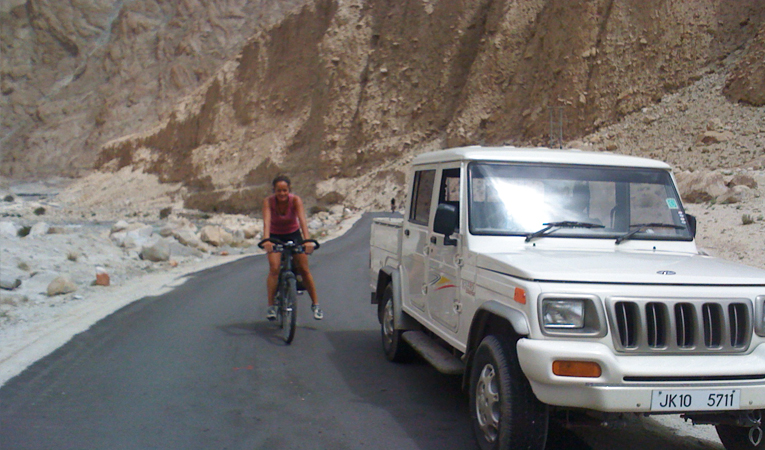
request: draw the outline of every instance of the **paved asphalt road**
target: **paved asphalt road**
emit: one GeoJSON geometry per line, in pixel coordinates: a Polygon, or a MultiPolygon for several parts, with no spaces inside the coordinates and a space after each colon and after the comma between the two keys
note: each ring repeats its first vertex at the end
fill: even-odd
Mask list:
{"type": "MultiPolygon", "coordinates": [[[[322,322],[310,318],[307,295],[301,298],[296,339],[290,347],[283,344],[274,325],[264,319],[266,261],[262,254],[192,275],[184,285],[159,297],[145,298],[107,317],[0,388],[0,450],[35,449],[249,449],[365,449],[476,450],[467,412],[467,397],[460,389],[460,378],[442,376],[423,362],[401,365],[386,362],[380,347],[379,329],[368,293],[368,240],[371,215],[366,215],[342,238],[327,243],[310,258],[326,317],[322,322]]],[[[705,450],[721,448],[695,439],[679,439],[660,427],[646,430],[646,422],[638,421],[619,431],[594,427],[564,429],[556,425],[551,432],[548,450],[662,449],[705,450]]]]}

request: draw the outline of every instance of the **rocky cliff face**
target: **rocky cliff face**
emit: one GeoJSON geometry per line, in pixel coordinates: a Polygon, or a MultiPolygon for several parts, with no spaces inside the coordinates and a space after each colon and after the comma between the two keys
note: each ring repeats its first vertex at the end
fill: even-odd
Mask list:
{"type": "MultiPolygon", "coordinates": [[[[371,206],[358,198],[362,187],[398,197],[403,175],[397,163],[422,150],[469,144],[556,144],[584,136],[648,106],[724,66],[727,57],[738,55],[725,89],[729,101],[761,106],[765,7],[760,0],[696,0],[685,2],[654,0],[600,0],[586,3],[561,0],[400,1],[316,0],[240,43],[228,26],[210,27],[211,17],[226,18],[245,32],[247,19],[237,14],[203,13],[199,28],[180,27],[176,34],[168,33],[181,19],[156,22],[157,13],[130,14],[123,5],[112,26],[108,45],[93,47],[105,54],[94,73],[108,73],[95,81],[75,83],[90,74],[90,64],[68,85],[82,86],[81,101],[42,102],[63,117],[91,117],[90,133],[69,133],[68,159],[58,156],[63,127],[34,125],[23,145],[11,144],[15,161],[4,171],[19,170],[26,151],[33,162],[43,150],[71,167],[84,168],[93,160],[101,171],[131,166],[159,175],[163,181],[183,183],[188,188],[187,207],[247,213],[258,208],[260,198],[270,190],[269,181],[277,172],[288,172],[309,205],[344,201],[355,206],[371,206]],[[147,49],[137,57],[125,47],[147,49]],[[189,94],[182,102],[171,104],[180,93],[189,94]],[[144,47],[138,45],[134,35],[148,39],[144,47]],[[130,78],[133,90],[119,89],[130,78]],[[132,66],[133,79],[123,73],[132,66]]],[[[254,8],[252,2],[195,2],[188,0],[163,13],[162,17],[183,17],[184,4],[208,5],[207,10],[254,8]]],[[[11,8],[11,13],[31,18],[29,0],[23,10],[11,8]]],[[[69,122],[87,129],[87,119],[69,122]]],[[[34,119],[46,124],[44,111],[34,119]]],[[[129,5],[151,5],[137,0],[129,5]]]]}
{"type": "Polygon", "coordinates": [[[169,2],[158,0],[80,0],[74,3],[51,0],[4,0],[0,5],[0,45],[2,60],[0,67],[0,146],[0,174],[18,177],[76,176],[92,169],[98,149],[107,141],[153,127],[174,107],[180,96],[193,92],[228,60],[240,51],[243,43],[260,27],[269,26],[304,0],[228,0],[222,1],[186,0],[169,2]]]}

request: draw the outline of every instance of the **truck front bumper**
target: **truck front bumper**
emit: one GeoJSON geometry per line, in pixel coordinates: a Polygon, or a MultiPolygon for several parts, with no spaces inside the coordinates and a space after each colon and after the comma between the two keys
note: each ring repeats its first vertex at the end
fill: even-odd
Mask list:
{"type": "Polygon", "coordinates": [[[596,342],[520,339],[517,346],[519,362],[535,394],[541,402],[551,405],[591,409],[606,412],[623,412],[664,413],[668,411],[651,411],[652,394],[654,390],[681,389],[739,389],[741,393],[738,410],[765,409],[765,344],[755,347],[750,353],[730,355],[617,355],[606,345],[596,342]],[[589,361],[598,363],[602,370],[601,376],[596,378],[571,377],[554,375],[552,367],[555,360],[562,361],[589,361]]]}

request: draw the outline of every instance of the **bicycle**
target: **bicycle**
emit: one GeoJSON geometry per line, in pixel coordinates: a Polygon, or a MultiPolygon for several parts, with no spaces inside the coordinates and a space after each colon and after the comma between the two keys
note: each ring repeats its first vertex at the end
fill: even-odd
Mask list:
{"type": "Polygon", "coordinates": [[[277,312],[277,316],[276,320],[282,330],[282,338],[289,345],[294,338],[296,326],[297,306],[298,280],[293,268],[292,255],[305,252],[303,244],[309,242],[314,243],[316,250],[320,247],[319,243],[315,240],[311,239],[305,240],[302,244],[291,241],[283,242],[274,238],[268,238],[258,242],[258,246],[263,250],[265,242],[270,242],[274,244],[273,251],[281,253],[281,259],[279,277],[274,303],[277,312]]]}

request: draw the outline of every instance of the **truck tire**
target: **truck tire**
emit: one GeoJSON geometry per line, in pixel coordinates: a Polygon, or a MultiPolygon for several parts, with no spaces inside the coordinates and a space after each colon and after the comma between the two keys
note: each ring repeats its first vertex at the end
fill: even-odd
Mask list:
{"type": "Polygon", "coordinates": [[[520,367],[514,343],[501,336],[489,335],[483,339],[477,350],[472,364],[470,376],[470,413],[476,438],[482,450],[506,450],[510,449],[543,450],[546,442],[548,427],[548,406],[538,401],[520,367]]]}
{"type": "Polygon", "coordinates": [[[745,427],[723,424],[716,425],[716,430],[721,442],[726,450],[760,450],[765,449],[765,439],[761,433],[759,445],[754,446],[749,439],[750,427],[745,427]]]}
{"type": "Polygon", "coordinates": [[[383,293],[381,313],[381,332],[382,344],[385,355],[388,360],[394,362],[409,362],[413,359],[414,353],[413,349],[401,338],[402,330],[398,330],[394,329],[394,304],[392,286],[388,284],[383,293]]]}

